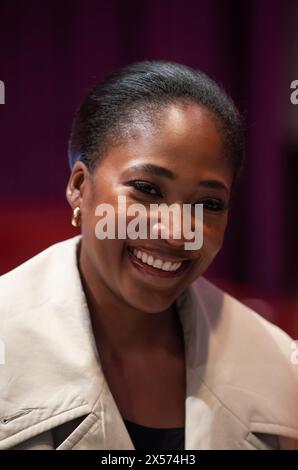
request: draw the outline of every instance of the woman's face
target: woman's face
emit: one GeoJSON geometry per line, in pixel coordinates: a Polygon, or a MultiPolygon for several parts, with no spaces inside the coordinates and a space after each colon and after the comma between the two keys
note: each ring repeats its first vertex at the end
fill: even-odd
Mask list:
{"type": "MultiPolygon", "coordinates": [[[[120,145],[111,148],[103,160],[97,167],[92,176],[86,178],[81,188],[80,206],[82,217],[82,234],[81,259],[84,259],[84,267],[92,277],[94,284],[98,283],[127,305],[144,312],[157,313],[167,309],[183,291],[206,270],[222,246],[228,215],[228,205],[233,176],[233,171],[224,154],[222,136],[211,114],[196,104],[168,105],[162,112],[157,125],[151,124],[135,125],[132,135],[120,145]],[[175,239],[171,236],[167,239],[109,239],[99,240],[95,233],[95,226],[99,219],[95,214],[95,209],[99,204],[107,203],[113,206],[117,215],[118,196],[126,196],[126,204],[140,203],[149,208],[149,204],[198,203],[204,204],[203,219],[203,246],[197,250],[184,250],[185,238],[175,239]],[[149,266],[130,252],[134,249],[148,255],[147,260],[156,260],[177,262],[187,260],[178,271],[166,272],[157,267],[149,266]],[[163,170],[152,172],[152,165],[162,168],[163,170]],[[150,163],[151,168],[143,166],[150,163]]],[[[78,164],[73,171],[79,171],[82,164],[78,164]]]]}

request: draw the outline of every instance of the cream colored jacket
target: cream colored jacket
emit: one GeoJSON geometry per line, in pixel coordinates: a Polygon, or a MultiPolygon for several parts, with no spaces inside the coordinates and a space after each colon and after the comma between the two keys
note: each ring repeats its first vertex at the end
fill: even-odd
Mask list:
{"type": "MultiPolygon", "coordinates": [[[[0,278],[0,339],[5,349],[5,363],[0,365],[0,449],[134,449],[133,445],[102,371],[93,335],[87,307],[76,263],[76,251],[80,236],[54,245],[0,278]]],[[[298,366],[291,363],[291,339],[282,331],[201,277],[177,299],[176,304],[185,334],[187,390],[185,400],[185,449],[298,449],[298,366]]]]}

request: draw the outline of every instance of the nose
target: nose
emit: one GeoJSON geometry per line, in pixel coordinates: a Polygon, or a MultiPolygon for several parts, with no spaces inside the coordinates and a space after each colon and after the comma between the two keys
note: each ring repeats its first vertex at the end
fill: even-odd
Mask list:
{"type": "Polygon", "coordinates": [[[174,209],[168,212],[168,217],[164,219],[162,218],[160,213],[158,214],[158,218],[153,228],[158,238],[164,238],[170,246],[180,248],[186,244],[193,242],[196,237],[196,232],[202,224],[196,219],[194,211],[189,206],[185,206],[182,201],[177,201],[170,206],[174,209]]]}

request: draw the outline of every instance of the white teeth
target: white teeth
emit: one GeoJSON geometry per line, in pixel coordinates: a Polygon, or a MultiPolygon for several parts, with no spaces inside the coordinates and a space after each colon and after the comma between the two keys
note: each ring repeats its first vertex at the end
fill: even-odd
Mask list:
{"type": "Polygon", "coordinates": [[[152,255],[149,255],[147,260],[147,264],[151,266],[153,265],[154,261],[154,259],[152,255]]]}
{"type": "Polygon", "coordinates": [[[170,262],[165,262],[164,264],[163,262],[162,269],[162,270],[166,271],[170,271],[170,269],[172,265],[172,263],[170,262]]]}
{"type": "Polygon", "coordinates": [[[162,264],[163,264],[161,260],[160,259],[156,259],[154,262],[153,267],[161,269],[162,268],[162,264]]]}
{"type": "Polygon", "coordinates": [[[161,269],[165,271],[177,271],[180,267],[182,263],[183,262],[178,262],[174,263],[170,261],[163,261],[160,259],[155,259],[152,255],[148,255],[148,254],[142,251],[135,249],[133,249],[133,254],[144,263],[154,267],[154,268],[161,269]]]}

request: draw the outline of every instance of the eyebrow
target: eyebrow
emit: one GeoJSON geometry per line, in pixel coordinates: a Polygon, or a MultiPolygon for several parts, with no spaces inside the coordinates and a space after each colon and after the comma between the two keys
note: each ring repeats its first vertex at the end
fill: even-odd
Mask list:
{"type": "MultiPolygon", "coordinates": [[[[171,171],[161,166],[149,163],[144,163],[146,164],[141,164],[133,165],[127,169],[124,173],[126,175],[135,171],[143,172],[151,174],[157,176],[165,177],[172,180],[176,180],[176,175],[171,171]]],[[[222,182],[218,180],[210,179],[212,180],[204,180],[198,183],[198,186],[207,188],[224,190],[228,193],[230,192],[226,185],[222,182]]]]}
{"type": "Polygon", "coordinates": [[[128,168],[125,172],[126,173],[136,171],[140,171],[152,174],[158,176],[166,177],[172,180],[176,179],[176,177],[173,172],[163,167],[154,164],[146,163],[144,164],[134,165],[128,168]]]}
{"type": "Polygon", "coordinates": [[[199,186],[207,188],[215,189],[219,189],[224,190],[228,193],[230,192],[226,185],[220,181],[218,180],[204,180],[199,183],[198,182],[199,186]]]}

